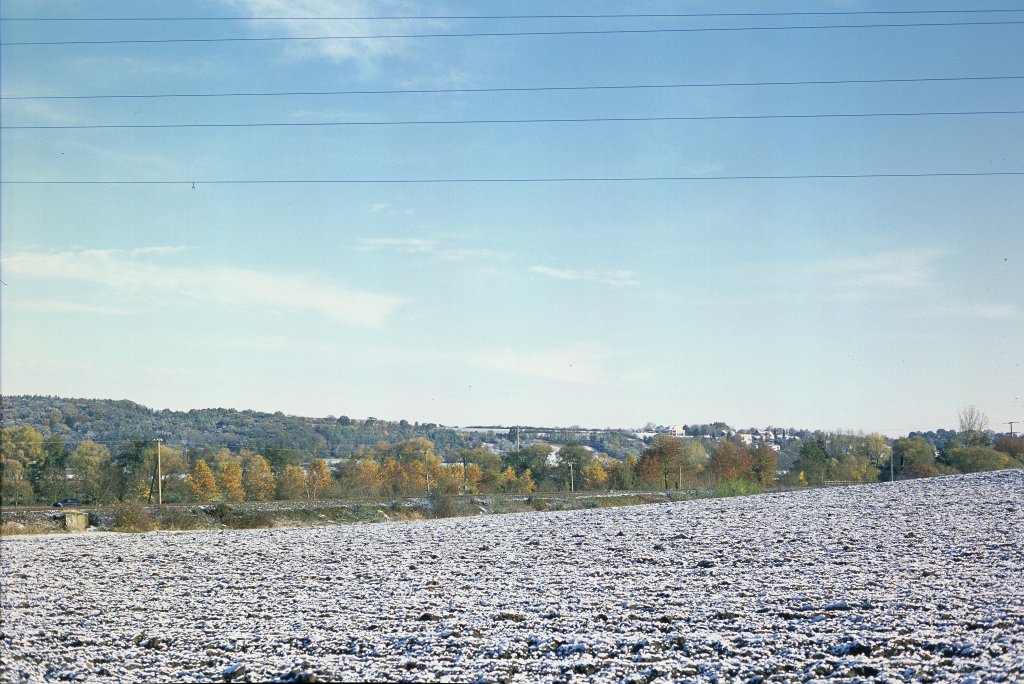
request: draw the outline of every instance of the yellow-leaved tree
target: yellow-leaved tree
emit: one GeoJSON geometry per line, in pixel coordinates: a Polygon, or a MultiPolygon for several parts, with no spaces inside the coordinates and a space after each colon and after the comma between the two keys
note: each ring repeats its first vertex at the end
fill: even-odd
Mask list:
{"type": "Polygon", "coordinates": [[[190,473],[186,478],[186,484],[197,501],[210,501],[220,497],[220,492],[213,474],[205,460],[200,459],[194,465],[190,473]]]}
{"type": "Polygon", "coordinates": [[[301,467],[294,465],[286,465],[280,476],[277,478],[276,495],[277,499],[289,500],[298,499],[302,494],[305,484],[305,479],[304,472],[301,467]]]}
{"type": "Polygon", "coordinates": [[[243,475],[241,465],[236,461],[221,461],[218,474],[218,485],[226,500],[235,502],[244,500],[246,493],[242,483],[243,475]]]}
{"type": "Polygon", "coordinates": [[[331,474],[323,459],[317,459],[310,464],[305,474],[304,482],[306,498],[310,499],[315,499],[322,494],[331,480],[331,474]]]}
{"type": "Polygon", "coordinates": [[[258,501],[268,500],[273,497],[276,490],[276,482],[268,463],[263,456],[257,454],[250,457],[247,462],[248,468],[244,475],[243,482],[248,499],[258,501]]]}
{"type": "Polygon", "coordinates": [[[584,488],[590,490],[603,489],[607,483],[609,478],[606,470],[599,461],[595,459],[583,467],[581,474],[584,488]]]}

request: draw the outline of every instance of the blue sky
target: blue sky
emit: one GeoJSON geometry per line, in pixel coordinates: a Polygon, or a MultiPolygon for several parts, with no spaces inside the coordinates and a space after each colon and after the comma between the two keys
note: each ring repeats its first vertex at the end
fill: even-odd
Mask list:
{"type": "MultiPolygon", "coordinates": [[[[725,177],[1023,172],[1024,132],[1021,114],[384,125],[380,122],[1024,111],[1024,77],[1024,67],[1024,23],[960,26],[223,42],[6,45],[2,54],[2,392],[131,399],[159,409],[215,407],[471,424],[574,424],[596,427],[723,420],[737,427],[775,425],[904,433],[955,425],[957,410],[973,403],[997,424],[1024,418],[1024,267],[1024,176],[1010,175],[721,180],[725,177]],[[490,92],[473,89],[965,78],[976,80],[490,92]],[[698,177],[712,180],[400,183],[239,183],[234,181],[649,178],[698,177]],[[14,99],[42,95],[207,94],[446,90],[445,92],[213,97],[14,99]],[[271,123],[289,126],[26,129],[17,126],[153,125],[271,123]],[[107,184],[23,184],[53,181],[132,181],[107,184]],[[323,122],[378,122],[373,125],[295,126],[323,122]]],[[[945,10],[972,8],[956,2],[611,2],[370,2],[255,0],[161,3],[4,0],[3,17],[248,16],[252,21],[2,22],[2,43],[221,37],[258,38],[858,24],[1024,21],[1024,12],[689,18],[280,20],[276,17],[945,10]]]]}

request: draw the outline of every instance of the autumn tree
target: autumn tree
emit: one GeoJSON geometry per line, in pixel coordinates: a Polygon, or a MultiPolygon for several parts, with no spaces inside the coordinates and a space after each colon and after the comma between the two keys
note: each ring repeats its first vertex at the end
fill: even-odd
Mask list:
{"type": "Polygon", "coordinates": [[[1005,453],[1018,462],[1024,463],[1024,438],[1018,437],[1014,437],[1003,435],[997,442],[995,447],[997,451],[1005,453]]]}
{"type": "Polygon", "coordinates": [[[708,464],[708,470],[714,483],[721,483],[739,480],[749,480],[752,476],[754,461],[749,451],[744,445],[730,441],[722,441],[711,455],[708,464]]]}
{"type": "Polygon", "coordinates": [[[636,466],[639,479],[647,488],[692,488],[696,486],[697,475],[703,470],[708,455],[700,441],[664,434],[655,435],[651,444],[642,454],[636,466]]]}
{"type": "Polygon", "coordinates": [[[247,459],[243,482],[247,499],[255,501],[264,501],[272,498],[276,490],[276,484],[274,476],[266,459],[258,454],[256,454],[247,459]]]}
{"type": "Polygon", "coordinates": [[[599,490],[604,488],[608,481],[609,477],[607,471],[596,458],[583,467],[581,471],[582,488],[589,490],[599,490]]]}
{"type": "Polygon", "coordinates": [[[305,474],[304,481],[304,490],[307,498],[313,500],[317,499],[323,492],[331,480],[331,474],[324,460],[322,459],[315,459],[309,466],[305,474]]]}
{"type": "Polygon", "coordinates": [[[205,460],[201,459],[194,464],[190,473],[186,478],[186,485],[189,489],[194,497],[198,501],[211,501],[220,497],[221,493],[217,486],[217,483],[211,470],[205,460]]]}
{"type": "Polygon", "coordinates": [[[294,465],[285,465],[281,474],[277,479],[276,498],[284,500],[294,500],[300,498],[303,492],[305,485],[305,477],[304,472],[301,467],[294,465]]]}
{"type": "Polygon", "coordinates": [[[243,485],[243,473],[240,464],[234,460],[222,460],[219,466],[218,471],[217,483],[224,497],[228,501],[236,502],[245,500],[245,489],[243,485]]]}
{"type": "Polygon", "coordinates": [[[352,459],[342,466],[341,481],[346,492],[350,495],[365,497],[375,497],[380,495],[383,488],[383,474],[381,465],[372,459],[365,458],[352,459]]]}

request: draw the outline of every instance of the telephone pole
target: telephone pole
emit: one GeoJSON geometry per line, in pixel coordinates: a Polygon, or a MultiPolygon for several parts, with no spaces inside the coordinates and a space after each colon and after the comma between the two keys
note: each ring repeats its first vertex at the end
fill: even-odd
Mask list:
{"type": "Polygon", "coordinates": [[[1023,422],[1021,421],[1009,421],[1003,424],[1008,424],[1010,427],[1010,436],[1012,440],[1014,437],[1014,431],[1013,426],[1018,423],[1023,422]]]}
{"type": "Polygon", "coordinates": [[[162,477],[161,454],[161,445],[163,440],[160,438],[156,438],[157,448],[157,483],[158,505],[162,505],[162,477]]]}

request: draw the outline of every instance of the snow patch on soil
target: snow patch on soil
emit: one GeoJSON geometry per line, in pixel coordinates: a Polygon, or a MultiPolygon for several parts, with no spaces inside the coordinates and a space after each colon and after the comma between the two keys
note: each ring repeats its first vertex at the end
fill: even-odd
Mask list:
{"type": "Polygon", "coordinates": [[[288,681],[347,680],[424,681],[790,681],[811,679],[1013,681],[1024,677],[1024,470],[854,487],[618,508],[299,529],[17,537],[0,539],[0,677],[1,681],[288,681]]]}

